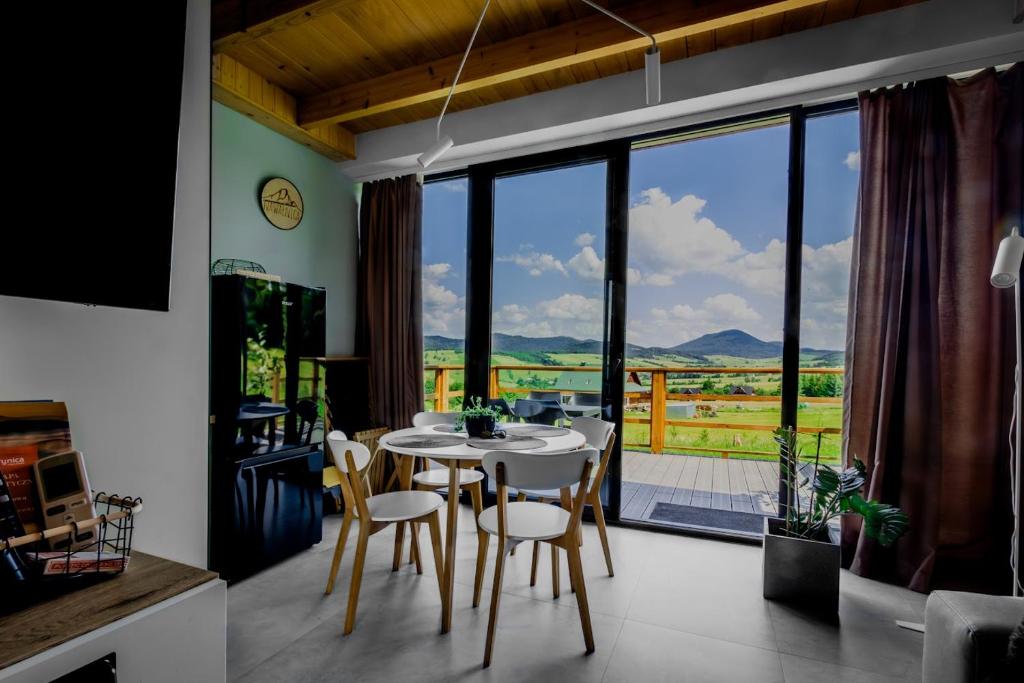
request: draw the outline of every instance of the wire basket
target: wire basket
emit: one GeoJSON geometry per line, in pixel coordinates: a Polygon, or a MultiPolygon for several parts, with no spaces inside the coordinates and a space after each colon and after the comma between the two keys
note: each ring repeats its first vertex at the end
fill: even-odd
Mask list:
{"type": "Polygon", "coordinates": [[[14,551],[23,571],[19,582],[30,592],[44,584],[56,584],[79,578],[106,576],[122,573],[127,567],[130,558],[135,516],[143,509],[141,498],[122,497],[101,492],[92,496],[96,516],[87,520],[74,522],[37,533],[2,539],[3,551],[14,551]],[[82,535],[92,530],[94,540],[81,546],[82,535]],[[53,549],[53,545],[65,545],[65,549],[53,549]]]}

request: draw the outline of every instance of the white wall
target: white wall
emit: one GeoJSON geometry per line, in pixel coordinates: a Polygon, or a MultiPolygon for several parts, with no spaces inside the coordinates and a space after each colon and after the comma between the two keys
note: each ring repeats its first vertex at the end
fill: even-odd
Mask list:
{"type": "Polygon", "coordinates": [[[352,354],[354,346],[357,237],[355,187],[333,161],[218,103],[214,103],[212,120],[211,235],[211,259],[239,258],[261,263],[269,273],[280,275],[286,282],[327,288],[326,352],[330,355],[352,354]],[[303,197],[304,213],[301,223],[294,230],[282,231],[271,225],[261,213],[257,195],[262,181],[276,176],[285,177],[295,184],[303,197]]]}
{"type": "Polygon", "coordinates": [[[175,214],[170,312],[154,312],[85,306],[59,302],[0,297],[0,400],[53,399],[68,403],[74,445],[84,452],[93,488],[144,498],[144,510],[137,521],[134,548],[196,565],[206,565],[207,515],[209,184],[210,57],[209,50],[209,0],[189,0],[175,214]]]}
{"type": "MultiPolygon", "coordinates": [[[[430,171],[435,172],[463,167],[468,164],[577,145],[856,93],[863,89],[1024,59],[1024,25],[1012,23],[1012,3],[1008,0],[933,0],[830,25],[668,63],[662,66],[662,104],[643,107],[643,72],[636,71],[452,114],[444,118],[443,132],[452,136],[456,144],[430,171]]],[[[358,159],[341,164],[348,177],[361,180],[420,172],[415,158],[434,142],[435,120],[427,120],[363,133],[357,139],[358,159]]]]}

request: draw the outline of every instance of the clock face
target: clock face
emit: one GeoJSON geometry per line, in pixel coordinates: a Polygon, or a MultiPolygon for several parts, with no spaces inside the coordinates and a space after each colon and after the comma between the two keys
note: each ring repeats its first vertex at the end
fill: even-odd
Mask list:
{"type": "Polygon", "coordinates": [[[303,215],[303,199],[294,184],[283,178],[272,178],[264,183],[260,191],[260,202],[262,211],[267,220],[276,227],[283,230],[290,230],[295,228],[301,220],[303,215]]]}

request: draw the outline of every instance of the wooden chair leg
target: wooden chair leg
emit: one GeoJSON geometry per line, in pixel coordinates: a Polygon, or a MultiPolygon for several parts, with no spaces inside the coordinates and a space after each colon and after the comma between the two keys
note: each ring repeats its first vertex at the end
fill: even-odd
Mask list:
{"type": "Polygon", "coordinates": [[[392,571],[398,571],[401,563],[401,557],[404,544],[404,540],[405,522],[396,522],[396,529],[393,558],[392,571]]]}
{"type": "Polygon", "coordinates": [[[357,608],[362,576],[366,555],[371,523],[367,520],[360,523],[356,552],[353,566],[343,635],[349,635],[353,630],[357,608]]]}
{"type": "MultiPolygon", "coordinates": [[[[516,502],[526,502],[526,494],[520,491],[521,492],[517,492],[516,498],[516,502]]],[[[515,555],[518,544],[512,547],[510,551],[510,555],[515,555]]]]}
{"type": "Polygon", "coordinates": [[[552,588],[553,598],[558,599],[560,595],[560,572],[558,552],[558,547],[552,544],[551,549],[552,588]]]}
{"type": "Polygon", "coordinates": [[[599,499],[594,501],[591,506],[593,510],[596,524],[603,549],[607,569],[609,577],[614,577],[614,573],[607,533],[605,519],[602,506],[599,499]]]}
{"type": "Polygon", "coordinates": [[[331,594],[333,590],[335,580],[342,558],[353,517],[352,512],[346,509],[338,537],[329,574],[329,578],[325,590],[325,594],[331,594]]]}
{"type": "Polygon", "coordinates": [[[574,577],[573,582],[576,587],[576,597],[582,625],[587,654],[593,653],[595,649],[588,601],[582,568],[579,547],[572,539],[567,539],[566,547],[569,564],[570,576],[574,577]]]}
{"type": "Polygon", "coordinates": [[[428,523],[428,528],[432,547],[439,590],[443,602],[444,598],[443,571],[443,565],[439,513],[436,511],[430,515],[428,523]]]}
{"type": "Polygon", "coordinates": [[[479,527],[478,520],[483,508],[482,483],[477,482],[469,486],[474,514],[474,524],[477,528],[478,546],[476,569],[474,580],[474,590],[472,606],[475,608],[479,606],[480,601],[490,535],[479,527]]]}
{"type": "Polygon", "coordinates": [[[491,662],[496,626],[496,621],[500,605],[500,599],[503,583],[503,576],[506,556],[504,538],[499,537],[494,574],[494,582],[492,591],[490,612],[487,630],[483,668],[488,668],[491,662]]]}
{"type": "Polygon", "coordinates": [[[534,541],[533,546],[531,567],[530,580],[530,586],[532,587],[536,585],[537,569],[539,560],[540,542],[538,541],[534,541]]]}
{"type": "MultiPolygon", "coordinates": [[[[419,550],[420,550],[418,542],[419,524],[412,521],[409,526],[411,539],[408,560],[408,564],[416,564],[418,574],[422,574],[422,565],[419,550]]],[[[415,485],[412,490],[424,490],[420,485],[415,485]]]]}
{"type": "Polygon", "coordinates": [[[418,542],[418,524],[414,523],[409,523],[410,537],[410,560],[415,563],[416,571],[418,575],[422,575],[423,571],[420,550],[418,542]]]}

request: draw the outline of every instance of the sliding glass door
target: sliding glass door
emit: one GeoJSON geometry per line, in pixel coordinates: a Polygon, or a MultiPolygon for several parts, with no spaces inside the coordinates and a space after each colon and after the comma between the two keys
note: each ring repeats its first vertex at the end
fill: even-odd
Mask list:
{"type": "Polygon", "coordinates": [[[785,116],[647,142],[634,148],[630,161],[629,258],[626,407],[622,461],[622,518],[626,520],[758,534],[763,525],[760,515],[778,513],[778,450],[771,431],[780,424],[790,126],[785,116]]]}

